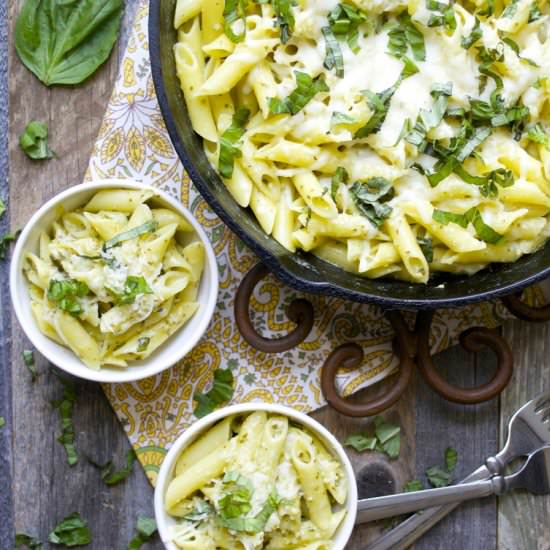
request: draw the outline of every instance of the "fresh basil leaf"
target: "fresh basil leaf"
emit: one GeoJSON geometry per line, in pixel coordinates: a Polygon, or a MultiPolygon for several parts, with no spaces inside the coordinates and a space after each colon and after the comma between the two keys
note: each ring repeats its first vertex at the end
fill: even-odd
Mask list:
{"type": "Polygon", "coordinates": [[[419,72],[419,70],[415,63],[406,56],[401,59],[404,64],[400,77],[400,84],[401,79],[405,79],[419,72]]]}
{"type": "Polygon", "coordinates": [[[102,465],[88,458],[89,463],[100,469],[101,477],[105,484],[109,486],[113,486],[118,484],[128,478],[132,471],[137,457],[133,449],[130,449],[126,455],[126,466],[117,471],[113,471],[113,464],[111,460],[102,465]]]}
{"type": "Polygon", "coordinates": [[[456,30],[457,26],[454,9],[452,3],[446,4],[441,2],[428,0],[426,3],[428,9],[437,13],[430,16],[427,26],[430,27],[436,27],[443,26],[452,33],[456,30]]]}
{"type": "Polygon", "coordinates": [[[529,140],[544,146],[546,150],[550,151],[550,137],[546,133],[544,128],[540,122],[538,122],[528,128],[527,136],[529,140]]]}
{"type": "Polygon", "coordinates": [[[388,33],[388,47],[389,53],[395,57],[400,59],[405,56],[409,46],[411,49],[413,58],[418,61],[424,61],[426,57],[425,44],[424,37],[422,33],[414,24],[411,19],[407,14],[403,14],[399,18],[391,27],[388,33]]]}
{"type": "Polygon", "coordinates": [[[397,84],[388,89],[378,93],[374,93],[368,90],[365,90],[361,92],[367,98],[367,102],[370,108],[373,112],[367,123],[357,131],[354,137],[357,138],[363,138],[373,133],[376,133],[381,127],[386,117],[389,107],[391,99],[397,89],[397,84]]]}
{"type": "Polygon", "coordinates": [[[183,517],[183,519],[193,522],[201,522],[207,519],[214,511],[211,505],[206,501],[201,500],[197,504],[194,510],[189,514],[183,517]]]}
{"type": "Polygon", "coordinates": [[[332,114],[331,119],[331,126],[337,126],[337,125],[353,123],[356,122],[354,118],[344,113],[336,111],[335,110],[332,114]]]}
{"type": "Polygon", "coordinates": [[[31,121],[25,128],[24,132],[19,136],[19,143],[21,148],[28,157],[34,160],[42,160],[54,158],[54,154],[50,148],[48,142],[48,125],[39,121],[31,121]]]}
{"type": "Polygon", "coordinates": [[[358,42],[359,33],[358,26],[367,21],[367,16],[355,6],[345,3],[339,3],[328,15],[328,21],[331,29],[337,39],[346,41],[353,53],[357,54],[360,49],[358,42]]]}
{"type": "Polygon", "coordinates": [[[458,457],[458,453],[454,448],[448,447],[445,452],[445,463],[447,471],[451,473],[455,470],[457,463],[458,457]]]}
{"type": "Polygon", "coordinates": [[[456,165],[456,161],[452,156],[445,161],[440,164],[436,165],[436,170],[430,173],[426,173],[426,177],[431,186],[433,187],[437,186],[440,182],[450,175],[454,170],[456,165]]]}
{"type": "Polygon", "coordinates": [[[462,48],[468,49],[474,44],[482,37],[483,33],[480,25],[481,25],[480,21],[476,16],[474,26],[470,34],[466,37],[462,37],[461,44],[462,48]]]}
{"type": "Polygon", "coordinates": [[[6,205],[3,199],[0,196],[0,217],[2,217],[6,210],[6,205]]]}
{"type": "Polygon", "coordinates": [[[224,494],[218,501],[219,516],[223,519],[237,518],[246,514],[252,509],[251,501],[253,490],[252,482],[237,472],[227,472],[223,479],[224,486],[230,485],[230,490],[224,494]]]}
{"type": "Polygon", "coordinates": [[[246,33],[246,21],[245,23],[246,14],[247,0],[225,0],[223,15],[224,19],[224,32],[229,39],[234,43],[238,43],[244,40],[246,33]],[[242,32],[238,34],[233,31],[233,24],[240,20],[242,23],[242,32]]]}
{"type": "Polygon", "coordinates": [[[250,113],[249,109],[242,107],[233,115],[232,124],[224,132],[220,137],[220,148],[218,164],[218,168],[220,173],[223,177],[228,179],[232,177],[234,168],[235,159],[241,157],[242,153],[239,146],[240,140],[246,131],[245,129],[250,113]]]}
{"type": "Polygon", "coordinates": [[[76,393],[74,385],[71,381],[62,377],[58,377],[63,386],[63,395],[62,399],[52,402],[52,405],[59,410],[61,422],[61,434],[57,439],[64,447],[66,452],[68,465],[73,466],[79,461],[74,443],[75,431],[72,417],[74,405],[76,401],[76,393]]]}
{"type": "Polygon", "coordinates": [[[85,296],[89,291],[87,284],[73,279],[66,279],[62,280],[51,280],[47,292],[47,299],[55,303],[60,309],[74,316],[80,315],[83,310],[77,298],[85,296]]]}
{"type": "Polygon", "coordinates": [[[271,516],[278,508],[280,501],[279,497],[274,492],[269,495],[267,500],[258,514],[252,518],[246,517],[237,517],[224,519],[224,518],[218,516],[218,520],[221,526],[235,531],[251,533],[257,533],[264,530],[266,524],[271,516]]]}
{"type": "Polygon", "coordinates": [[[148,337],[141,337],[139,338],[138,339],[138,346],[137,348],[138,352],[142,352],[147,350],[148,347],[150,342],[150,338],[148,337]]]}
{"type": "Polygon", "coordinates": [[[158,227],[158,221],[151,219],[140,225],[116,235],[103,244],[102,249],[104,252],[120,244],[125,241],[134,239],[148,233],[152,233],[156,231],[158,227]]]}
{"type": "Polygon", "coordinates": [[[403,492],[414,492],[423,490],[423,486],[421,481],[417,480],[409,480],[403,487],[403,492]]]}
{"type": "Polygon", "coordinates": [[[447,225],[449,223],[454,223],[464,228],[468,226],[469,221],[464,214],[459,214],[451,212],[434,209],[432,216],[433,220],[443,225],[447,225]]]}
{"type": "Polygon", "coordinates": [[[82,546],[89,544],[92,540],[92,535],[90,530],[82,519],[79,514],[75,512],[67,517],[55,527],[48,537],[48,541],[57,545],[64,545],[69,547],[82,546]]]}
{"type": "Polygon", "coordinates": [[[233,385],[234,378],[230,369],[216,369],[214,372],[214,378],[212,387],[206,394],[196,392],[192,398],[197,402],[197,406],[194,411],[196,417],[201,418],[211,412],[217,407],[223,403],[228,401],[232,398],[234,390],[233,385]]]}
{"type": "Polygon", "coordinates": [[[374,436],[369,436],[357,433],[359,434],[351,434],[345,441],[343,445],[350,446],[360,453],[366,450],[375,450],[377,443],[377,438],[374,436]]]}
{"type": "Polygon", "coordinates": [[[326,51],[324,65],[325,68],[329,70],[335,69],[336,76],[340,78],[344,78],[344,64],[342,52],[339,44],[334,34],[329,26],[321,28],[321,30],[325,39],[326,51]]]}
{"type": "Polygon", "coordinates": [[[38,376],[38,373],[35,365],[34,356],[33,350],[23,350],[22,355],[24,362],[31,374],[31,378],[32,382],[35,382],[38,376]]]}
{"type": "Polygon", "coordinates": [[[384,178],[379,177],[375,177],[363,182],[356,181],[350,188],[350,193],[360,213],[368,219],[375,227],[379,227],[391,214],[392,208],[386,203],[394,197],[394,189],[390,182],[384,178]]]}
{"type": "Polygon", "coordinates": [[[118,305],[125,305],[134,303],[138,295],[145,294],[152,294],[153,290],[148,285],[144,277],[142,276],[127,276],[122,293],[118,294],[111,291],[115,297],[116,303],[118,305]]]}
{"type": "Polygon", "coordinates": [[[435,488],[445,487],[451,484],[452,480],[451,474],[438,466],[434,466],[426,470],[426,476],[430,484],[435,488]]]}
{"type": "Polygon", "coordinates": [[[154,518],[144,517],[139,517],[136,528],[137,532],[136,534],[129,543],[126,550],[140,550],[140,548],[154,536],[157,530],[157,526],[156,522],[154,518]]]}
{"type": "Polygon", "coordinates": [[[462,162],[472,154],[475,150],[480,145],[491,135],[491,129],[486,127],[479,127],[474,130],[474,132],[468,140],[464,144],[461,148],[455,155],[455,157],[458,162],[462,162]]]}
{"type": "Polygon", "coordinates": [[[348,180],[349,180],[349,176],[346,169],[342,167],[337,167],[336,171],[331,180],[331,196],[334,201],[336,200],[336,195],[339,188],[342,184],[347,184],[348,180]]]}
{"type": "Polygon", "coordinates": [[[394,459],[398,457],[400,452],[400,426],[389,423],[385,421],[382,418],[378,417],[374,419],[375,429],[375,434],[383,450],[390,458],[394,459]]]}
{"type": "Polygon", "coordinates": [[[42,545],[40,540],[27,534],[23,533],[15,533],[15,547],[18,548],[24,546],[32,550],[40,549],[42,545]]]}
{"type": "Polygon", "coordinates": [[[446,93],[448,90],[448,85],[436,85],[435,90],[432,90],[432,94],[437,96],[435,101],[431,110],[421,109],[415,125],[409,134],[405,138],[408,142],[422,149],[425,143],[427,133],[432,129],[436,128],[442,121],[447,109],[450,94],[446,93]]]}
{"type": "Polygon", "coordinates": [[[420,248],[425,257],[427,262],[429,263],[433,262],[433,243],[431,237],[417,237],[417,241],[420,248]]]}
{"type": "Polygon", "coordinates": [[[6,424],[5,418],[2,416],[0,416],[0,428],[3,428],[6,424]]]}
{"type": "Polygon", "coordinates": [[[295,21],[292,11],[293,0],[271,0],[276,17],[276,24],[280,31],[281,42],[285,44],[288,42],[294,29],[295,21]]]}
{"type": "Polygon", "coordinates": [[[471,222],[478,237],[485,242],[492,244],[496,244],[502,239],[502,235],[497,232],[484,222],[478,208],[472,207],[463,214],[458,214],[450,212],[434,209],[432,217],[434,220],[445,225],[452,222],[457,224],[464,228],[466,228],[471,222]]]}
{"type": "Polygon", "coordinates": [[[16,21],[15,30],[15,48],[22,62],[31,71],[46,85],[68,85],[79,84],[90,76],[107,60],[117,38],[124,7],[123,0],[89,0],[48,2],[40,0],[26,0],[16,21]]]}
{"type": "Polygon", "coordinates": [[[329,92],[330,90],[325,81],[323,75],[320,75],[314,79],[306,73],[299,71],[294,71],[297,85],[295,89],[288,97],[283,100],[276,98],[270,98],[269,105],[271,114],[277,114],[288,113],[294,115],[304,108],[318,92],[329,92]]]}
{"type": "Polygon", "coordinates": [[[518,122],[523,121],[528,118],[530,113],[528,107],[524,106],[516,106],[507,109],[503,112],[495,114],[491,119],[491,123],[493,127],[497,127],[507,125],[518,122]]]}
{"type": "Polygon", "coordinates": [[[399,59],[407,54],[408,46],[407,41],[404,29],[397,23],[388,31],[388,53],[393,56],[399,59]]]}

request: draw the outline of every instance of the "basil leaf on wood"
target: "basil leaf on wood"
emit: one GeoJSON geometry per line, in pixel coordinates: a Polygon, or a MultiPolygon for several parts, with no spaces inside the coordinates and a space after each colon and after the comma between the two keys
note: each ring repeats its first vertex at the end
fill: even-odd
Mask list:
{"type": "Polygon", "coordinates": [[[377,228],[391,215],[392,208],[386,203],[394,197],[394,189],[391,183],[387,179],[380,177],[374,177],[363,182],[357,181],[351,186],[350,191],[356,206],[361,214],[367,218],[377,228]]]}
{"type": "Polygon", "coordinates": [[[345,441],[343,445],[350,446],[359,452],[367,450],[375,450],[377,445],[377,438],[374,436],[369,436],[357,433],[359,434],[350,435],[345,441]]]}
{"type": "Polygon", "coordinates": [[[212,388],[206,393],[195,392],[193,399],[197,402],[197,406],[194,411],[195,416],[200,418],[208,414],[221,404],[228,401],[232,398],[234,390],[233,385],[234,378],[230,369],[216,369],[214,372],[214,378],[212,388]]]}
{"type": "Polygon", "coordinates": [[[42,160],[54,158],[54,154],[50,148],[48,142],[48,125],[39,121],[31,121],[26,125],[24,132],[20,135],[19,140],[20,147],[28,157],[34,160],[42,160]]]}
{"type": "Polygon", "coordinates": [[[116,235],[104,243],[102,249],[104,252],[120,244],[125,241],[135,239],[142,235],[156,231],[158,227],[158,222],[154,218],[140,225],[116,235]]]}
{"type": "Polygon", "coordinates": [[[26,366],[31,374],[31,378],[32,382],[35,382],[38,376],[38,372],[37,372],[34,359],[34,355],[32,350],[23,350],[22,353],[23,360],[26,366]]]}
{"type": "Polygon", "coordinates": [[[79,84],[90,76],[107,60],[117,38],[124,6],[123,0],[67,0],[54,2],[38,0],[26,0],[17,18],[15,28],[15,48],[22,62],[31,71],[46,85],[60,84],[65,85],[79,84]]]}
{"type": "Polygon", "coordinates": [[[48,537],[48,541],[57,545],[64,545],[69,547],[82,546],[89,544],[92,540],[92,535],[90,530],[82,519],[79,514],[75,512],[67,517],[55,527],[48,537]]]}
{"type": "Polygon", "coordinates": [[[232,177],[234,168],[235,159],[241,157],[242,153],[239,147],[239,142],[245,132],[245,126],[248,120],[250,113],[249,109],[242,107],[233,115],[232,124],[224,132],[220,137],[220,148],[218,166],[220,173],[223,177],[228,179],[232,177]]]}
{"type": "Polygon", "coordinates": [[[58,377],[63,386],[63,398],[52,402],[53,407],[58,409],[61,421],[61,434],[57,439],[64,447],[66,452],[68,465],[73,466],[78,462],[78,458],[74,442],[75,433],[72,415],[75,402],[76,402],[76,393],[74,385],[70,380],[60,377],[58,377]]]}
{"type": "Polygon", "coordinates": [[[0,428],[4,427],[6,423],[5,418],[2,416],[0,416],[0,428]]]}
{"type": "Polygon", "coordinates": [[[147,542],[152,539],[155,534],[157,530],[157,526],[156,522],[154,518],[144,517],[139,517],[136,528],[137,533],[136,534],[129,543],[126,550],[138,550],[147,542]]]}
{"type": "Polygon", "coordinates": [[[423,490],[423,486],[421,481],[414,479],[416,480],[411,480],[404,484],[403,488],[403,492],[414,492],[423,490]]]}
{"type": "Polygon", "coordinates": [[[15,533],[15,547],[18,548],[22,547],[26,547],[31,550],[41,549],[42,544],[40,540],[25,533],[15,533]]]}
{"type": "Polygon", "coordinates": [[[445,451],[445,463],[447,471],[452,473],[455,469],[458,459],[458,454],[456,450],[452,447],[448,447],[445,451]]]}
{"type": "Polygon", "coordinates": [[[344,78],[344,64],[342,52],[339,44],[335,36],[330,27],[326,26],[321,29],[323,35],[325,39],[326,48],[326,52],[324,64],[324,67],[330,70],[335,69],[336,76],[340,78],[344,78]]]}
{"type": "Polygon", "coordinates": [[[438,466],[434,466],[427,469],[426,472],[426,476],[430,484],[435,488],[445,487],[451,484],[452,480],[452,476],[449,472],[438,466]]]}
{"type": "Polygon", "coordinates": [[[329,92],[330,90],[325,81],[323,74],[313,78],[306,73],[299,71],[294,71],[297,86],[288,97],[283,100],[276,98],[270,98],[269,103],[270,112],[273,114],[279,114],[288,113],[294,115],[305,107],[318,92],[329,92]]]}
{"type": "Polygon", "coordinates": [[[88,462],[100,470],[101,477],[104,483],[109,486],[114,486],[128,478],[133,469],[133,466],[137,458],[134,450],[130,449],[126,455],[126,466],[117,471],[113,471],[113,462],[111,460],[102,465],[88,458],[88,462]]]}

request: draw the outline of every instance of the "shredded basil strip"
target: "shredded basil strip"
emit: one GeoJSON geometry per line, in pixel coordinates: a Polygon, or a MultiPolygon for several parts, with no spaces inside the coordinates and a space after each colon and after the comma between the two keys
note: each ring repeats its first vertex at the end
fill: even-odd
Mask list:
{"type": "Polygon", "coordinates": [[[288,42],[294,29],[295,21],[292,11],[293,0],[271,0],[272,5],[276,15],[276,24],[280,31],[281,42],[284,44],[288,42]]]}
{"type": "Polygon", "coordinates": [[[288,97],[283,100],[276,98],[270,98],[269,103],[270,112],[273,114],[280,114],[287,113],[295,115],[309,103],[318,92],[329,92],[330,90],[325,81],[323,75],[320,75],[314,79],[306,73],[299,71],[294,71],[297,85],[288,97]]]}
{"type": "Polygon", "coordinates": [[[410,118],[406,118],[404,122],[401,130],[394,144],[393,143],[393,147],[396,147],[404,137],[408,135],[411,131],[413,127],[410,118]]]}
{"type": "Polygon", "coordinates": [[[144,223],[129,230],[116,235],[104,243],[102,249],[104,252],[111,248],[117,246],[123,242],[129,240],[134,239],[144,234],[151,233],[157,230],[158,226],[158,221],[151,219],[144,223]]]}
{"type": "Polygon", "coordinates": [[[420,248],[425,257],[427,262],[430,263],[433,261],[433,243],[431,237],[417,237],[417,241],[420,248]]]}
{"type": "Polygon", "coordinates": [[[339,44],[335,36],[330,27],[327,26],[322,28],[321,30],[325,39],[326,49],[326,54],[324,63],[324,67],[330,70],[335,69],[336,76],[340,78],[344,78],[344,64],[342,52],[339,44]]]}
{"type": "Polygon", "coordinates": [[[546,148],[546,150],[550,151],[550,137],[547,135],[543,126],[539,121],[537,123],[528,128],[527,136],[529,140],[542,145],[546,148]]]}
{"type": "Polygon", "coordinates": [[[143,294],[152,294],[153,292],[143,276],[127,276],[122,293],[117,293],[107,286],[108,289],[114,297],[117,305],[126,305],[134,303],[138,295],[143,294]]]}
{"type": "Polygon", "coordinates": [[[74,384],[69,380],[62,377],[58,377],[63,386],[63,394],[62,399],[51,402],[53,406],[58,409],[61,421],[61,434],[57,439],[64,447],[66,452],[68,465],[74,466],[78,461],[78,457],[74,443],[75,431],[72,417],[74,405],[76,402],[76,393],[74,384]]]}
{"type": "Polygon", "coordinates": [[[427,0],[426,4],[428,9],[437,13],[430,16],[427,26],[430,27],[435,27],[444,26],[449,31],[453,32],[457,29],[457,24],[453,7],[452,2],[448,4],[434,0],[427,0]]]}
{"type": "Polygon", "coordinates": [[[147,542],[152,539],[155,534],[157,530],[157,526],[156,522],[154,518],[144,517],[139,517],[137,523],[136,529],[137,533],[136,534],[129,543],[126,550],[138,550],[147,542]]]}
{"type": "Polygon", "coordinates": [[[67,279],[63,280],[51,280],[47,292],[47,299],[55,303],[60,309],[74,316],[80,315],[83,310],[81,305],[77,298],[85,296],[89,291],[87,284],[73,279],[67,279]]]}
{"type": "Polygon", "coordinates": [[[336,126],[338,125],[354,123],[355,119],[352,117],[344,113],[338,111],[334,111],[332,114],[331,119],[331,126],[336,126]]]}
{"type": "Polygon", "coordinates": [[[214,372],[214,378],[212,388],[206,393],[195,392],[193,399],[197,402],[197,406],[194,411],[195,416],[200,418],[208,414],[221,404],[230,400],[234,394],[233,383],[234,379],[231,370],[229,369],[216,369],[214,372]]]}
{"type": "Polygon", "coordinates": [[[503,237],[483,221],[482,217],[479,211],[476,207],[472,207],[464,213],[460,214],[434,209],[432,217],[436,222],[446,225],[449,223],[454,223],[464,228],[466,228],[471,222],[478,237],[485,242],[492,244],[498,243],[503,237]]]}
{"type": "Polygon", "coordinates": [[[391,214],[392,208],[386,203],[394,197],[394,189],[391,183],[387,179],[380,177],[374,177],[363,182],[357,181],[351,186],[350,191],[356,205],[361,214],[367,218],[375,227],[379,227],[391,214]]]}
{"type": "Polygon", "coordinates": [[[520,60],[525,62],[534,67],[539,68],[539,65],[534,61],[528,58],[526,58],[520,55],[520,50],[519,46],[512,38],[508,37],[502,37],[502,41],[512,49],[516,55],[520,60]]]}
{"type": "Polygon", "coordinates": [[[223,479],[224,486],[228,486],[231,488],[218,500],[219,516],[224,520],[235,518],[247,514],[252,508],[251,502],[253,491],[253,485],[249,479],[236,472],[227,472],[223,479]]]}
{"type": "Polygon", "coordinates": [[[32,382],[35,382],[38,376],[38,372],[35,365],[34,355],[33,350],[29,350],[26,349],[22,351],[23,361],[31,374],[31,378],[32,382]]]}
{"type": "Polygon", "coordinates": [[[220,148],[218,164],[218,168],[220,173],[223,177],[228,179],[232,177],[234,168],[235,159],[242,157],[242,152],[238,146],[241,139],[245,132],[245,125],[247,124],[250,113],[248,108],[240,107],[233,116],[231,125],[223,133],[220,137],[220,148]]]}
{"type": "Polygon", "coordinates": [[[224,13],[223,11],[224,23],[224,31],[227,37],[234,43],[238,43],[243,41],[246,35],[246,24],[245,20],[246,16],[247,0],[225,0],[224,13]],[[236,34],[233,29],[233,25],[238,20],[242,20],[243,30],[240,34],[236,34]]]}
{"type": "Polygon", "coordinates": [[[388,47],[389,53],[395,57],[400,59],[406,55],[409,45],[412,52],[413,58],[418,61],[425,61],[426,57],[425,43],[423,34],[414,24],[411,19],[407,14],[403,14],[392,24],[388,33],[388,47]]]}
{"type": "Polygon", "coordinates": [[[360,49],[358,42],[359,33],[358,28],[360,24],[364,23],[367,19],[366,15],[354,6],[346,3],[341,3],[328,14],[328,21],[331,29],[337,39],[346,41],[354,54],[358,53],[360,49]]]}
{"type": "Polygon", "coordinates": [[[67,517],[55,527],[48,537],[48,541],[54,544],[68,546],[70,547],[88,545],[92,540],[92,535],[90,530],[82,519],[79,514],[75,512],[67,517]]]}
{"type": "Polygon", "coordinates": [[[331,182],[331,196],[334,201],[336,200],[336,195],[338,190],[342,184],[348,184],[349,176],[347,170],[343,167],[338,167],[335,173],[332,177],[331,182]]]}
{"type": "Polygon", "coordinates": [[[263,530],[268,521],[271,516],[277,509],[281,500],[275,492],[272,492],[257,515],[253,517],[238,517],[228,518],[218,517],[219,523],[224,527],[235,531],[253,533],[257,533],[263,530]]]}
{"type": "Polygon", "coordinates": [[[476,16],[474,26],[470,34],[466,37],[462,37],[461,45],[464,49],[468,49],[474,44],[482,37],[483,33],[480,25],[481,25],[480,21],[476,16]]]}

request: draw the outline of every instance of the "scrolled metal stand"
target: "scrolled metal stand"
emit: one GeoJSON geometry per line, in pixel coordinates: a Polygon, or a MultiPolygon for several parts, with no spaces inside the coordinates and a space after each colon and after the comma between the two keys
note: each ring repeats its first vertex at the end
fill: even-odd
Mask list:
{"type": "MultiPolygon", "coordinates": [[[[497,358],[497,369],[490,381],[477,387],[467,388],[455,386],[445,379],[434,364],[429,341],[433,312],[421,311],[417,313],[414,329],[410,331],[401,312],[388,310],[385,314],[394,331],[392,348],[400,363],[390,389],[384,395],[362,403],[352,402],[340,395],[335,382],[339,368],[351,369],[360,367],[364,356],[362,348],[354,343],[346,343],[337,347],[326,359],[321,371],[321,390],[328,403],[342,414],[353,417],[360,417],[378,414],[396,403],[409,385],[415,366],[432,389],[449,401],[465,404],[477,404],[494,398],[506,387],[513,373],[513,355],[508,343],[496,330],[479,327],[470,328],[460,335],[460,345],[470,352],[478,352],[486,347],[493,351],[497,358]]],[[[312,304],[304,299],[293,300],[286,314],[298,326],[284,337],[273,339],[264,337],[254,329],[250,315],[250,300],[255,287],[269,272],[260,262],[250,270],[244,278],[237,292],[235,302],[235,319],[241,334],[250,345],[263,352],[274,353],[290,350],[305,340],[313,327],[314,313],[312,304]]],[[[533,307],[522,302],[519,295],[504,298],[503,303],[513,315],[525,321],[540,322],[550,320],[550,304],[540,307],[533,307]]]]}

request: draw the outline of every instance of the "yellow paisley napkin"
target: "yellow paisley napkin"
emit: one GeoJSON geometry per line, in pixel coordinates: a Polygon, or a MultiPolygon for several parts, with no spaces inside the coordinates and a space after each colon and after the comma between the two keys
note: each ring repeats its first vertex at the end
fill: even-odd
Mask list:
{"type": "MultiPolygon", "coordinates": [[[[139,382],[104,386],[104,390],[124,428],[150,480],[154,484],[159,467],[168,448],[178,435],[194,421],[192,395],[210,384],[213,371],[218,368],[231,368],[236,381],[233,403],[259,400],[287,405],[303,411],[311,411],[324,405],[319,382],[320,368],[328,354],[339,344],[350,341],[360,344],[366,353],[360,370],[341,372],[338,382],[341,390],[347,395],[388,375],[397,363],[391,352],[392,330],[379,308],[322,296],[308,296],[316,312],[314,329],[305,342],[297,348],[283,354],[269,355],[252,349],[239,334],[233,318],[233,301],[236,290],[244,275],[256,262],[254,255],[237,239],[211,211],[192,185],[170,142],[156,99],[150,68],[147,25],[148,1],[142,0],[138,9],[132,33],[121,67],[91,158],[86,178],[126,177],[156,186],[178,197],[191,210],[208,233],[218,259],[220,275],[220,292],[216,312],[206,334],[193,351],[176,366],[154,377],[139,382]]],[[[437,351],[454,344],[459,333],[471,326],[496,326],[510,316],[499,302],[489,302],[454,310],[439,311],[435,316],[432,328],[432,350],[437,351]]],[[[252,303],[253,318],[257,329],[267,336],[281,335],[293,327],[284,314],[286,305],[298,294],[270,277],[260,284],[252,303]]],[[[534,288],[532,299],[543,298],[541,288],[534,288]]]]}

